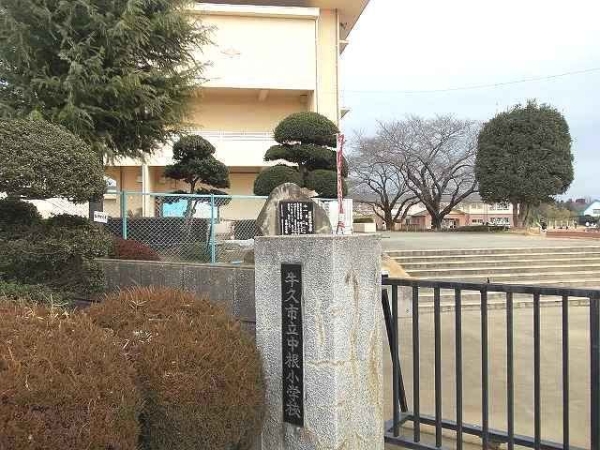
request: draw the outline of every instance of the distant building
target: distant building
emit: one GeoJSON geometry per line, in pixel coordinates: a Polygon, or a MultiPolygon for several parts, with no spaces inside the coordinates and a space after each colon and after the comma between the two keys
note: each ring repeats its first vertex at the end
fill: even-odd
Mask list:
{"type": "MultiPolygon", "coordinates": [[[[464,200],[451,211],[444,219],[442,223],[442,228],[457,228],[467,226],[489,225],[504,226],[513,226],[513,206],[509,203],[496,203],[490,204],[483,201],[479,195],[473,194],[464,200]]],[[[430,215],[423,204],[417,204],[410,210],[406,220],[406,224],[409,228],[418,229],[430,229],[432,224],[430,215]]],[[[449,203],[442,203],[443,208],[449,203]]]]}
{"type": "Polygon", "coordinates": [[[596,200],[587,206],[585,210],[582,213],[583,216],[587,216],[596,218],[600,218],[600,200],[596,200]]]}

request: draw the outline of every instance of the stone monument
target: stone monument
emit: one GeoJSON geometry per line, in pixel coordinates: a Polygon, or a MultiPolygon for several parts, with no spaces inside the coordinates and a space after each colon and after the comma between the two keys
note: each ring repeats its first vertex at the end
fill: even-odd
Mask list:
{"type": "Polygon", "coordinates": [[[265,374],[267,411],[261,439],[261,450],[384,450],[383,385],[382,365],[383,349],[381,294],[381,244],[376,236],[344,236],[311,234],[307,235],[257,237],[255,245],[256,309],[256,326],[257,344],[262,354],[265,374]]]}

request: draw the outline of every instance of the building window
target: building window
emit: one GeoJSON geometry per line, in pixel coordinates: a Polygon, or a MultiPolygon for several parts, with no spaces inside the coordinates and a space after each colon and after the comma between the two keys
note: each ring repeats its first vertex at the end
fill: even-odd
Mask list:
{"type": "Polygon", "coordinates": [[[104,178],[106,183],[106,194],[116,194],[118,191],[117,184],[116,180],[113,179],[105,176],[104,178]]]}
{"type": "Polygon", "coordinates": [[[509,205],[506,203],[495,203],[490,206],[490,210],[499,211],[504,211],[509,210],[509,205]]]}

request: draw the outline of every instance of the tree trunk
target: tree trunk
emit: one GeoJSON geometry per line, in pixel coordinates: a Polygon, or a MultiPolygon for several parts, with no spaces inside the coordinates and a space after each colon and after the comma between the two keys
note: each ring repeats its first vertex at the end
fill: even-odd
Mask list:
{"type": "Polygon", "coordinates": [[[522,228],[526,226],[526,222],[528,218],[529,212],[529,206],[526,204],[521,203],[519,206],[519,227],[522,228]]]}
{"type": "Polygon", "coordinates": [[[513,202],[513,224],[515,228],[521,228],[521,226],[519,222],[519,203],[517,202],[513,202]]]}
{"type": "Polygon", "coordinates": [[[384,212],[384,221],[386,226],[386,230],[390,231],[394,231],[395,225],[394,219],[393,218],[392,213],[389,209],[384,212]]]}
{"type": "Polygon", "coordinates": [[[431,215],[432,227],[434,229],[437,231],[441,230],[443,218],[432,214],[429,215],[431,215]]]}

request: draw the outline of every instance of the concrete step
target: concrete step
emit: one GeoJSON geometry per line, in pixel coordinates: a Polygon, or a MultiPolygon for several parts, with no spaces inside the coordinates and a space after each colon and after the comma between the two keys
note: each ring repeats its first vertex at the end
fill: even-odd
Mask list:
{"type": "MultiPolygon", "coordinates": [[[[526,308],[533,308],[533,300],[529,297],[521,297],[515,296],[513,299],[513,309],[526,308]]],[[[503,298],[492,298],[488,298],[488,310],[503,310],[507,309],[507,301],[503,298]]],[[[559,297],[545,297],[540,300],[540,307],[562,307],[562,299],[559,297]]],[[[472,300],[466,299],[461,302],[461,310],[466,311],[481,310],[481,302],[477,300],[472,300]]],[[[589,299],[579,298],[569,298],[569,307],[585,306],[589,305],[589,299]]],[[[456,304],[452,301],[441,301],[440,308],[441,312],[451,312],[456,310],[456,304]]],[[[419,313],[434,313],[434,306],[433,302],[423,302],[419,304],[419,313]]]]}
{"type": "Polygon", "coordinates": [[[475,275],[449,275],[425,277],[418,277],[423,279],[444,280],[451,280],[467,282],[482,282],[501,283],[506,283],[525,282],[536,285],[545,280],[550,280],[564,282],[577,279],[580,280],[595,280],[600,286],[600,270],[584,272],[573,272],[569,271],[559,272],[543,272],[521,273],[512,273],[487,275],[483,274],[475,275]]]}
{"type": "Polygon", "coordinates": [[[576,252],[542,252],[520,253],[520,252],[496,254],[492,253],[486,254],[471,254],[449,255],[432,255],[402,256],[394,256],[393,259],[402,264],[437,262],[441,263],[444,262],[494,261],[501,260],[527,260],[562,259],[593,258],[600,257],[600,251],[587,251],[581,250],[576,252]]]}
{"type": "Polygon", "coordinates": [[[570,256],[545,258],[540,255],[530,259],[522,256],[518,258],[507,258],[503,256],[500,258],[478,259],[461,257],[448,259],[431,258],[423,262],[403,262],[396,259],[402,266],[405,270],[409,271],[435,269],[440,270],[444,269],[451,270],[465,268],[476,268],[517,267],[534,264],[535,266],[542,267],[564,265],[600,264],[600,252],[598,255],[578,257],[570,256]]]}
{"type": "MultiPolygon", "coordinates": [[[[549,287],[566,287],[586,289],[600,289],[600,282],[595,280],[585,279],[573,279],[575,280],[567,281],[546,280],[539,282],[522,282],[510,283],[517,285],[531,285],[549,287]]],[[[433,303],[434,294],[433,289],[421,288],[419,291],[419,299],[420,303],[433,303]]],[[[455,298],[455,294],[453,290],[441,290],[440,294],[440,298],[443,303],[454,303],[455,298]]],[[[462,291],[461,295],[462,301],[480,301],[480,293],[473,291],[462,291]]],[[[488,292],[488,299],[502,300],[506,299],[506,293],[488,292]]],[[[532,301],[532,296],[527,294],[517,294],[513,297],[532,301]]],[[[541,298],[550,298],[545,296],[541,298]]]]}
{"type": "Polygon", "coordinates": [[[600,246],[580,247],[566,246],[564,247],[551,247],[541,248],[537,247],[527,248],[498,248],[492,249],[488,248],[476,249],[461,249],[439,250],[417,250],[395,251],[388,252],[389,256],[394,258],[421,257],[433,257],[446,256],[467,255],[471,256],[480,255],[489,255],[528,254],[550,254],[567,253],[580,254],[584,252],[589,252],[600,253],[600,246]]]}
{"type": "Polygon", "coordinates": [[[450,277],[459,278],[477,276],[494,278],[498,275],[507,275],[516,274],[520,275],[529,274],[540,274],[551,273],[555,274],[568,273],[572,273],[593,272],[597,273],[600,280],[600,261],[594,264],[545,265],[539,265],[535,264],[518,266],[486,267],[488,268],[474,267],[466,267],[451,269],[442,268],[428,269],[412,270],[405,268],[411,276],[418,278],[438,278],[442,277],[446,278],[450,277]]]}

